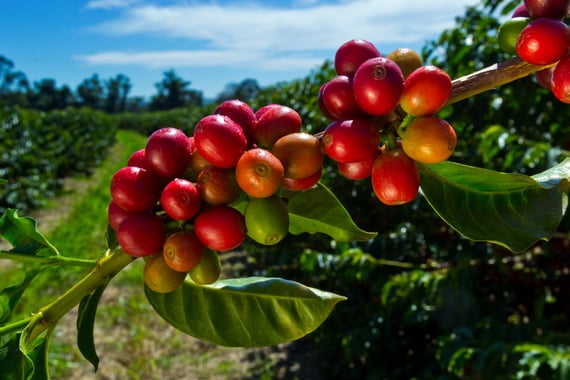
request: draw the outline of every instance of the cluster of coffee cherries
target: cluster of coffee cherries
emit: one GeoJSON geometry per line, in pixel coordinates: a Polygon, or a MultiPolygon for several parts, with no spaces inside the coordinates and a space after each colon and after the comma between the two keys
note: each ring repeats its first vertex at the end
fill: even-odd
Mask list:
{"type": "Polygon", "coordinates": [[[510,19],[505,21],[499,28],[497,38],[500,48],[507,53],[516,55],[526,62],[538,66],[545,66],[545,68],[538,70],[535,74],[537,81],[541,86],[550,90],[557,99],[565,103],[570,103],[570,58],[568,54],[570,47],[570,30],[567,23],[570,5],[570,0],[525,0],[513,12],[510,19]]]}
{"type": "Polygon", "coordinates": [[[109,224],[116,232],[118,242],[123,251],[132,257],[145,257],[144,280],[149,288],[158,292],[174,291],[189,276],[196,284],[209,284],[218,280],[221,270],[219,252],[237,249],[247,237],[260,244],[273,245],[282,240],[288,232],[289,216],[286,201],[279,196],[281,188],[299,192],[314,186],[321,177],[323,156],[319,138],[301,131],[301,116],[290,107],[277,104],[268,104],[255,111],[243,101],[234,99],[222,103],[210,114],[198,121],[190,136],[179,128],[167,127],[156,130],[149,137],[144,148],[133,153],[125,166],[113,175],[110,186],[111,200],[108,210],[109,224]]]}
{"type": "Polygon", "coordinates": [[[318,96],[318,104],[323,115],[331,121],[322,134],[322,142],[324,153],[337,163],[339,172],[347,178],[356,180],[371,178],[374,193],[383,204],[392,205],[407,203],[415,199],[419,189],[419,177],[416,162],[427,163],[438,163],[449,158],[456,147],[456,134],[451,125],[435,115],[447,104],[452,92],[452,83],[448,74],[436,66],[424,65],[417,53],[410,49],[400,48],[383,57],[372,42],[361,39],[352,39],[341,45],[335,53],[334,64],[336,76],[321,86],[318,96]]]}

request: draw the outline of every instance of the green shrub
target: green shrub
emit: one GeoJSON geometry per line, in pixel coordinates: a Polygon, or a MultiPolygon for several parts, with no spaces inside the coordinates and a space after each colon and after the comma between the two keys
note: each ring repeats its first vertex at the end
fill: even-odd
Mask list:
{"type": "Polygon", "coordinates": [[[0,109],[0,140],[2,144],[0,151],[0,178],[7,181],[0,189],[0,213],[7,208],[16,208],[24,212],[44,204],[46,199],[55,195],[62,189],[63,178],[75,174],[90,174],[93,169],[98,166],[115,140],[115,127],[110,118],[102,113],[86,109],[69,109],[46,112],[5,107],[0,109]]]}

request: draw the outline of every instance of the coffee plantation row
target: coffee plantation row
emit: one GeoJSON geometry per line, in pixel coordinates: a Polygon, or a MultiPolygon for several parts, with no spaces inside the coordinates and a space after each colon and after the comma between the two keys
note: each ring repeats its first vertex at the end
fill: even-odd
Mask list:
{"type": "Polygon", "coordinates": [[[0,178],[7,181],[0,192],[0,213],[9,208],[16,208],[24,212],[43,205],[48,198],[53,196],[62,190],[63,178],[75,175],[90,174],[101,162],[108,152],[108,148],[114,143],[116,130],[115,125],[107,115],[87,109],[70,109],[47,112],[5,107],[0,109],[0,140],[2,144],[0,151],[0,178]]]}

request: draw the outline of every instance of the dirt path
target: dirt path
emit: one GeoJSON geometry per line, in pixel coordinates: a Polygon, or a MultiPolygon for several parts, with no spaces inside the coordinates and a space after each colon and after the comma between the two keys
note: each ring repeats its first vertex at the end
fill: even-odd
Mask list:
{"type": "MultiPolygon", "coordinates": [[[[63,191],[61,195],[49,201],[51,205],[57,205],[31,211],[25,214],[19,213],[18,216],[28,216],[37,220],[37,228],[43,235],[47,234],[51,231],[60,223],[68,218],[73,209],[76,202],[80,200],[83,195],[87,193],[90,187],[97,183],[99,177],[95,174],[89,177],[77,177],[64,179],[63,191]]],[[[7,250],[11,249],[11,245],[0,236],[0,250],[7,250]]],[[[0,260],[0,270],[12,264],[11,260],[0,260]]]]}

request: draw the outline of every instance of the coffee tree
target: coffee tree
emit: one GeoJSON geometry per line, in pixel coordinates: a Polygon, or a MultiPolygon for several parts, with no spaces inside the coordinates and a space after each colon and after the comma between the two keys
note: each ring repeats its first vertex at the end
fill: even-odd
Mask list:
{"type": "Polygon", "coordinates": [[[385,56],[369,41],[354,39],[339,47],[334,58],[334,75],[324,82],[315,97],[321,114],[330,121],[323,131],[303,131],[303,117],[292,107],[272,102],[255,109],[241,100],[227,100],[197,122],[190,135],[177,128],[163,128],[151,133],[143,150],[136,152],[110,180],[109,224],[106,255],[95,262],[65,257],[36,229],[35,221],[9,208],[0,219],[0,233],[13,247],[0,253],[2,258],[44,264],[28,272],[23,281],[1,291],[0,364],[7,379],[48,378],[47,354],[55,326],[72,308],[78,306],[78,348],[96,369],[99,361],[93,338],[95,315],[101,295],[113,277],[134,260],[144,260],[145,293],[154,310],[170,324],[189,335],[223,346],[256,347],[293,341],[313,332],[327,319],[337,303],[350,298],[279,277],[220,278],[221,266],[219,253],[237,249],[248,239],[262,246],[278,246],[286,236],[305,234],[327,235],[337,243],[372,240],[377,234],[361,228],[326,184],[323,161],[332,162],[346,180],[371,181],[372,195],[382,205],[396,207],[422,198],[452,228],[471,241],[490,242],[517,254],[554,235],[566,211],[570,161],[564,160],[534,175],[515,174],[453,162],[456,145],[469,136],[458,135],[445,117],[445,107],[473,99],[490,90],[532,75],[540,75],[542,83],[560,103],[568,103],[568,28],[564,22],[569,2],[525,2],[498,30],[501,48],[511,57],[452,79],[440,65],[422,63],[417,53],[402,48],[385,56]],[[88,266],[93,270],[58,298],[22,321],[11,318],[22,294],[41,269],[56,265],[88,266]]]}

